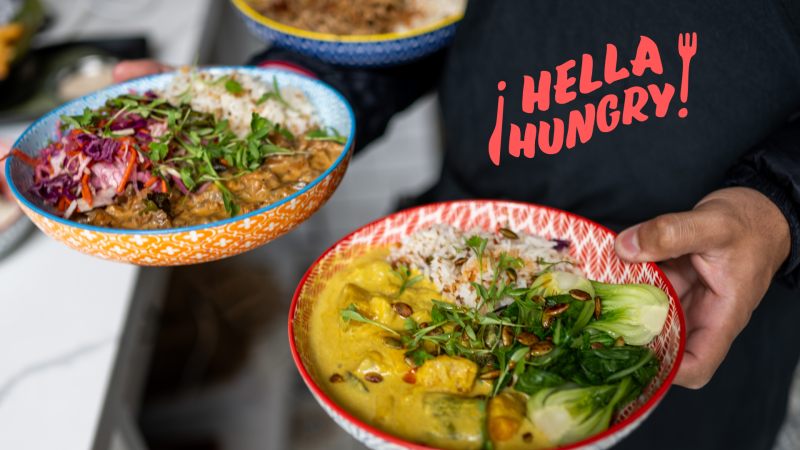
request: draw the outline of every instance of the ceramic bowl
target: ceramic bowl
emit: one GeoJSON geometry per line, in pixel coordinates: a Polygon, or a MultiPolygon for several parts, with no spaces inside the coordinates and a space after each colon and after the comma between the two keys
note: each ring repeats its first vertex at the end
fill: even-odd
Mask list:
{"type": "Polygon", "coordinates": [[[422,58],[444,48],[453,40],[458,23],[463,15],[456,15],[427,26],[410,30],[404,32],[362,36],[350,35],[345,36],[313,32],[287,26],[267,18],[257,12],[243,0],[231,0],[245,25],[252,34],[267,44],[286,49],[333,64],[351,67],[380,67],[406,63],[422,58]]]}
{"type": "Polygon", "coordinates": [[[309,329],[311,314],[327,280],[361,255],[376,248],[399,242],[401,238],[436,223],[446,223],[469,229],[476,226],[486,230],[496,230],[508,222],[510,229],[519,230],[549,238],[569,240],[571,255],[584,262],[583,270],[590,279],[612,283],[648,283],[659,287],[669,295],[670,306],[665,326],[661,334],[649,345],[663,361],[657,376],[638,398],[616,414],[609,429],[595,436],[559,449],[601,450],[610,448],[634,430],[646,419],[666,393],[678,369],[684,351],[685,329],[683,314],[675,292],[666,277],[655,264],[627,264],[616,257],[613,247],[615,236],[613,232],[588,220],[569,213],[541,206],[514,202],[482,200],[440,203],[399,212],[361,228],[340,241],[323,254],[309,269],[296,291],[290,311],[289,324],[289,337],[294,360],[305,382],[323,409],[346,431],[370,448],[378,450],[429,449],[425,446],[398,438],[359,420],[331,400],[323,388],[325,380],[320,377],[310,359],[309,329]]]}
{"type": "MultiPolygon", "coordinates": [[[[79,224],[52,214],[52,209],[27,191],[33,183],[32,169],[17,158],[8,158],[6,170],[11,190],[24,212],[45,233],[74,249],[99,258],[142,265],[172,266],[205,262],[235,255],[256,248],[281,236],[294,228],[314,214],[330,197],[339,185],[349,164],[355,132],[355,120],[350,106],[338,92],[321,82],[299,75],[279,70],[250,67],[215,67],[206,70],[216,75],[228,73],[234,70],[270,81],[275,77],[280,86],[292,85],[301,89],[318,111],[323,124],[334,127],[350,137],[341,155],[328,170],[304,188],[281,201],[250,213],[205,225],[159,230],[120,230],[79,224]]],[[[168,73],[138,79],[112,86],[66,104],[46,115],[26,130],[13,146],[30,156],[37,156],[39,150],[56,137],[56,124],[60,115],[78,115],[85,107],[96,108],[103,105],[107,98],[134,91],[138,93],[165,88],[174,75],[168,73]]]]}

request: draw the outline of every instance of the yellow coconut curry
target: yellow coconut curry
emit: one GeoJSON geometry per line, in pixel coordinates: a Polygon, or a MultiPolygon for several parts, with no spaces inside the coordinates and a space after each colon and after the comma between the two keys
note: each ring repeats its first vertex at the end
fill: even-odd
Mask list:
{"type": "MultiPolygon", "coordinates": [[[[465,244],[452,258],[421,256],[429,266],[445,262],[455,268],[470,258],[484,261],[480,278],[470,279],[479,299],[472,307],[446,302],[434,282],[391,258],[389,248],[368,253],[331,277],[313,309],[309,331],[312,364],[319,385],[331,399],[361,421],[407,441],[449,449],[497,449],[529,449],[550,448],[576,442],[608,429],[614,413],[636,398],[658,373],[660,360],[646,344],[661,332],[669,303],[661,289],[642,284],[616,285],[594,282],[576,274],[554,271],[540,261],[542,267],[527,284],[521,278],[526,263],[516,255],[487,253],[495,245],[502,245],[503,237],[464,236],[465,244]]],[[[507,230],[508,239],[518,239],[517,234],[507,230]]]]}
{"type": "MultiPolygon", "coordinates": [[[[336,274],[328,283],[312,315],[310,334],[313,361],[321,378],[320,385],[334,401],[361,420],[388,433],[413,442],[451,449],[478,449],[483,448],[485,429],[498,449],[524,448],[529,449],[550,447],[549,441],[525,418],[527,396],[511,389],[486,401],[492,389],[492,381],[478,379],[480,368],[474,361],[444,354],[425,362],[420,368],[408,357],[396,335],[371,324],[356,321],[342,322],[339,312],[353,305],[364,315],[398,332],[404,332],[405,316],[409,311],[395,305],[402,304],[410,307],[410,317],[420,325],[431,322],[432,300],[442,301],[442,297],[433,282],[423,279],[409,287],[397,299],[398,283],[386,258],[388,249],[367,254],[348,268],[336,274]]],[[[445,332],[453,331],[451,325],[444,328],[445,332]]]]}

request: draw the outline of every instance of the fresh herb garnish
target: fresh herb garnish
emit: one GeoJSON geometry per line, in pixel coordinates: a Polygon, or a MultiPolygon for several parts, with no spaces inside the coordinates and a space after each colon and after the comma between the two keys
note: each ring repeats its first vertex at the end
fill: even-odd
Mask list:
{"type": "Polygon", "coordinates": [[[239,93],[243,91],[241,84],[234,80],[229,80],[225,82],[225,87],[228,92],[235,94],[239,93]]]}
{"type": "Polygon", "coordinates": [[[409,279],[411,272],[405,265],[399,263],[398,268],[400,270],[390,270],[390,272],[399,278],[401,282],[400,288],[396,298],[399,298],[405,290],[418,281],[422,280],[423,276],[419,275],[409,279]]]}
{"type": "Polygon", "coordinates": [[[399,336],[399,333],[379,323],[365,317],[355,309],[355,307],[352,303],[348,308],[340,310],[340,315],[345,323],[349,323],[349,320],[353,320],[366,323],[377,326],[386,330],[394,334],[399,336]]]}
{"type": "Polygon", "coordinates": [[[306,134],[306,139],[310,140],[331,141],[341,144],[347,144],[348,138],[339,134],[339,133],[335,128],[331,127],[326,127],[334,133],[331,137],[325,129],[312,130],[306,134]]]}

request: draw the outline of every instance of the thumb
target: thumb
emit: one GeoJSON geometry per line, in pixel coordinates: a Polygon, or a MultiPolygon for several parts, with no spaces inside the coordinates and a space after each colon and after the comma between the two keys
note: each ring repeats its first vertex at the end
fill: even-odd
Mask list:
{"type": "Polygon", "coordinates": [[[641,262],[656,262],[676,258],[683,255],[694,253],[699,253],[714,245],[720,236],[714,212],[707,208],[699,207],[691,211],[662,215],[627,229],[618,236],[615,242],[615,250],[619,258],[625,261],[634,263],[641,262]]]}

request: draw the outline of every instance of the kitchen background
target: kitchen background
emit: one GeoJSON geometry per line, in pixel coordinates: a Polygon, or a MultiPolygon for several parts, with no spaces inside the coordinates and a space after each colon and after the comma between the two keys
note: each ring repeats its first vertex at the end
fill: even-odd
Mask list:
{"type": "MultiPolygon", "coordinates": [[[[224,261],[173,269],[123,269],[130,282],[123,285],[118,315],[107,364],[95,366],[106,375],[92,382],[100,397],[91,401],[76,395],[64,409],[95,408],[76,427],[86,428],[77,448],[127,450],[364,449],[329,419],[304,385],[292,361],[287,336],[287,312],[294,290],[308,266],[327,248],[353,230],[396,210],[402,198],[417,195],[436,181],[441,165],[442,147],[437,100],[432,93],[392,120],[386,134],[355,157],[340,188],[319,212],[291,233],[261,248],[224,261]]],[[[42,0],[48,18],[44,29],[33,41],[37,49],[73,41],[145,38],[146,44],[139,49],[135,39],[129,45],[173,66],[193,63],[196,57],[200,64],[242,64],[265,46],[247,33],[228,0],[42,0]]],[[[0,443],[14,443],[1,448],[57,448],[27,444],[47,441],[31,433],[48,434],[48,429],[20,422],[18,417],[40,417],[43,423],[51,419],[45,412],[40,416],[13,400],[40,377],[78,369],[82,352],[21,365],[22,370],[0,361],[0,443]]],[[[0,285],[7,286],[15,267],[49,249],[52,243],[35,230],[0,266],[0,285]]],[[[800,449],[800,395],[796,387],[790,406],[791,412],[775,450],[800,449]]],[[[0,137],[13,141],[33,118],[6,111],[0,113],[0,137]]],[[[25,353],[25,339],[6,330],[0,320],[0,341],[13,341],[16,353],[25,353]]],[[[24,403],[47,405],[47,388],[33,389],[24,403]]],[[[55,314],[43,302],[38,314],[55,314]]],[[[106,320],[98,316],[87,322],[90,326],[106,320]]]]}

